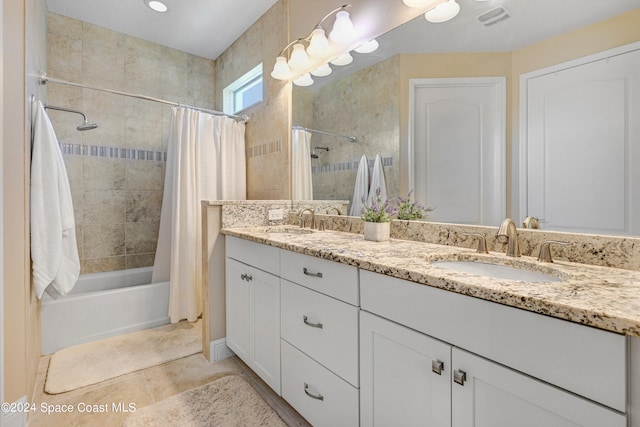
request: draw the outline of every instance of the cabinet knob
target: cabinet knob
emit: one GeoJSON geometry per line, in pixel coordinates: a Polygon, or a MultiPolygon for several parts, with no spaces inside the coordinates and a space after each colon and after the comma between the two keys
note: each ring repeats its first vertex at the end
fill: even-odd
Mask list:
{"type": "Polygon", "coordinates": [[[442,361],[438,360],[433,360],[432,363],[432,372],[437,374],[440,375],[442,374],[442,371],[444,367],[444,363],[442,361]]]}
{"type": "Polygon", "coordinates": [[[303,269],[303,273],[308,276],[322,278],[323,276],[324,275],[320,272],[315,273],[309,272],[307,268],[305,266],[303,269]]]}
{"type": "Polygon", "coordinates": [[[463,386],[466,380],[466,372],[458,369],[453,372],[454,376],[454,382],[455,382],[463,386]]]}
{"type": "Polygon", "coordinates": [[[310,392],[309,391],[309,385],[306,383],[304,383],[304,391],[306,395],[313,399],[323,401],[324,399],[323,395],[319,394],[314,394],[310,392]]]}
{"type": "Polygon", "coordinates": [[[321,323],[312,323],[308,321],[308,317],[305,315],[303,315],[303,321],[307,326],[315,328],[323,329],[323,324],[321,323]]]}

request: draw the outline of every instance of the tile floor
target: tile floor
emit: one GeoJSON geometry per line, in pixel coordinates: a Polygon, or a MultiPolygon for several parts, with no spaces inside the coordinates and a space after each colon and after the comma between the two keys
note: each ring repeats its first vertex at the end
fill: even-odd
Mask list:
{"type": "Polygon", "coordinates": [[[53,427],[98,426],[103,427],[120,426],[129,413],[115,410],[112,405],[122,404],[126,409],[131,404],[138,408],[154,403],[181,392],[203,385],[229,373],[241,374],[276,411],[288,426],[311,426],[299,414],[277,395],[238,359],[234,357],[210,364],[200,353],[109,380],[101,383],[57,395],[46,394],[43,390],[50,358],[50,354],[41,358],[33,399],[37,411],[30,413],[28,427],[53,427]],[[50,408],[54,411],[60,411],[64,405],[69,405],[75,410],[69,413],[57,412],[47,414],[42,408],[50,408]],[[95,406],[99,410],[107,408],[109,412],[79,412],[95,406]]]}

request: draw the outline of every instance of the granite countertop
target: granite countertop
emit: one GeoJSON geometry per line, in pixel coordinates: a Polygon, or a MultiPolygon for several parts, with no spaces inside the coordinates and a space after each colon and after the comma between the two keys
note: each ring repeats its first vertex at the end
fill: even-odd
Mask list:
{"type": "Polygon", "coordinates": [[[387,242],[375,242],[365,241],[362,235],[335,231],[320,231],[303,234],[296,232],[286,233],[292,226],[270,227],[224,228],[224,234],[357,267],[366,270],[542,314],[622,334],[640,337],[640,272],[561,261],[542,263],[531,257],[509,258],[502,253],[492,252],[488,255],[478,254],[473,249],[393,239],[387,242]],[[475,260],[515,266],[556,276],[560,280],[555,282],[528,282],[484,277],[445,269],[432,265],[433,260],[475,260]]]}

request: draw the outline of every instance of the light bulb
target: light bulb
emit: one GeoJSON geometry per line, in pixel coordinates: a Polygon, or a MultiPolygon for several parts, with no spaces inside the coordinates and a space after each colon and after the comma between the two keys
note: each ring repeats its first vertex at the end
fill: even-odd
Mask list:
{"type": "Polygon", "coordinates": [[[276,79],[282,80],[286,80],[290,79],[292,75],[291,70],[289,66],[285,57],[280,55],[277,59],[272,72],[271,71],[271,76],[276,79]]]}
{"type": "Polygon", "coordinates": [[[309,86],[313,84],[314,82],[309,73],[306,73],[301,76],[293,81],[294,84],[298,86],[309,86]]]}
{"type": "Polygon", "coordinates": [[[333,41],[337,43],[346,44],[352,41],[357,35],[352,23],[349,17],[349,13],[345,11],[341,11],[337,13],[335,22],[332,30],[329,36],[333,41]]]}
{"type": "Polygon", "coordinates": [[[145,0],[145,3],[148,7],[157,12],[163,13],[168,11],[168,7],[163,3],[161,1],[155,0],[145,0]]]}
{"type": "Polygon", "coordinates": [[[329,45],[324,29],[320,28],[317,28],[313,30],[307,51],[308,54],[314,57],[320,58],[328,55],[330,51],[329,45]]]}
{"type": "Polygon", "coordinates": [[[292,69],[303,70],[307,68],[311,65],[308,57],[305,51],[303,43],[295,43],[293,49],[288,64],[292,69]]]}
{"type": "Polygon", "coordinates": [[[379,44],[376,39],[373,39],[361,45],[354,49],[356,52],[364,54],[373,52],[374,51],[379,47],[379,44]]]}
{"type": "Polygon", "coordinates": [[[449,0],[444,3],[440,4],[433,9],[425,13],[425,19],[430,22],[435,23],[440,23],[445,22],[455,17],[459,13],[460,9],[460,5],[454,0],[449,0]]]}
{"type": "Polygon", "coordinates": [[[346,53],[337,57],[330,61],[331,64],[339,66],[342,66],[350,64],[353,60],[353,58],[350,54],[349,52],[346,53]]]}
{"type": "Polygon", "coordinates": [[[324,64],[311,71],[312,75],[320,77],[327,76],[331,74],[332,73],[332,69],[328,64],[324,64]]]}

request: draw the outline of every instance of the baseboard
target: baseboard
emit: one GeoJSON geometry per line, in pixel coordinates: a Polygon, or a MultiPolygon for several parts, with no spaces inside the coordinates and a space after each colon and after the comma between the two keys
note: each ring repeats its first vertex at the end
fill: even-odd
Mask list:
{"type": "Polygon", "coordinates": [[[0,425],[3,427],[26,427],[27,425],[28,411],[21,411],[9,412],[13,409],[21,409],[28,404],[27,396],[23,396],[22,398],[15,402],[9,405],[15,405],[14,408],[9,407],[9,411],[2,410],[0,413],[0,425]]]}
{"type": "Polygon", "coordinates": [[[227,358],[232,357],[235,355],[232,350],[227,347],[226,342],[226,338],[223,338],[210,342],[210,361],[213,362],[219,361],[227,358]]]}

